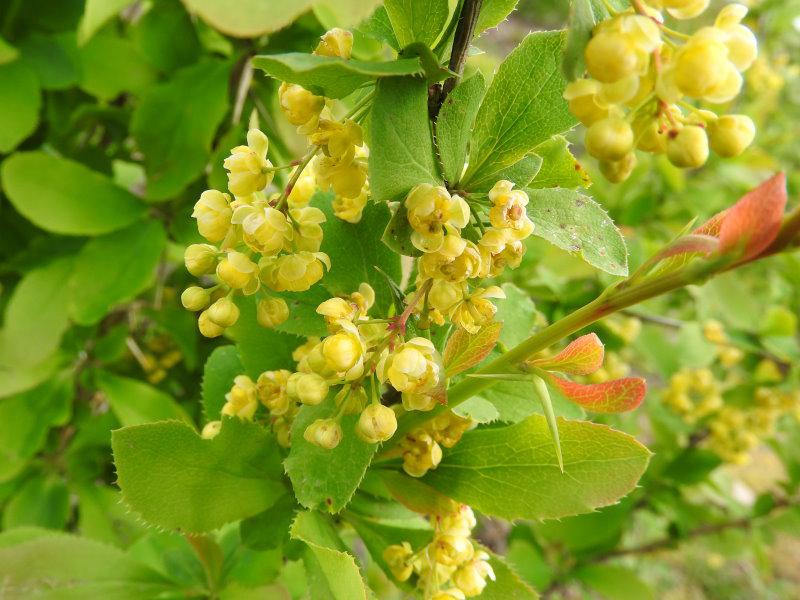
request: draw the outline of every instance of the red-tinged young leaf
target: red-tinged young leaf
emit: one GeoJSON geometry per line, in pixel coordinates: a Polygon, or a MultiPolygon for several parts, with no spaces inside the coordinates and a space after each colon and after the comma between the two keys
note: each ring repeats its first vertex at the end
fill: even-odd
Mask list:
{"type": "Polygon", "coordinates": [[[779,233],[787,198],[785,173],[779,173],[743,197],[728,211],[720,228],[720,252],[725,253],[743,246],[744,250],[743,260],[752,259],[765,250],[779,233]]]}
{"type": "Polygon", "coordinates": [[[684,236],[674,242],[661,251],[657,256],[660,260],[680,255],[689,254],[698,254],[709,255],[718,249],[719,245],[719,240],[712,235],[700,234],[695,233],[684,236]]]}
{"type": "Polygon", "coordinates": [[[597,384],[581,384],[550,375],[550,380],[567,398],[592,412],[607,413],[627,412],[638,407],[644,399],[646,392],[646,381],[641,378],[625,378],[597,384]]]}
{"type": "Polygon", "coordinates": [[[531,361],[532,365],[545,370],[551,370],[573,375],[587,375],[595,372],[602,366],[604,355],[604,344],[594,332],[582,336],[573,341],[556,356],[531,361]]]}
{"type": "Polygon", "coordinates": [[[502,323],[496,322],[483,327],[474,335],[459,327],[449,339],[445,348],[443,358],[447,376],[451,377],[468,369],[478,364],[489,354],[496,344],[502,328],[502,323]]]}

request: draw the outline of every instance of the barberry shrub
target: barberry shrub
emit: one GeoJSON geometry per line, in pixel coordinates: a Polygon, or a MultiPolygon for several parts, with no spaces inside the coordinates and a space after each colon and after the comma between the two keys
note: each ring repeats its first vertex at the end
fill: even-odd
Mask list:
{"type": "MultiPolygon", "coordinates": [[[[123,507],[143,525],[181,534],[199,557],[200,577],[157,555],[186,557],[169,533],[129,551],[109,553],[93,542],[26,529],[9,539],[3,576],[45,598],[53,581],[86,597],[278,597],[263,572],[273,570],[297,597],[352,599],[399,593],[428,600],[538,598],[537,592],[478,531],[478,518],[535,522],[587,515],[631,499],[653,456],[640,440],[603,422],[607,415],[635,413],[647,396],[646,380],[629,372],[618,340],[635,341],[640,321],[607,321],[615,352],[589,326],[640,303],[798,246],[799,212],[785,214],[786,177],[777,173],[701,226],[689,225],[629,271],[626,240],[601,205],[586,194],[587,177],[565,138],[581,123],[585,149],[611,184],[624,182],[637,166],[636,151],[660,155],[678,169],[700,169],[712,155],[731,159],[744,153],[757,134],[751,117],[708,108],[733,102],[758,54],[744,5],[728,4],[708,24],[686,33],[671,21],[698,18],[709,6],[705,0],[574,1],[568,30],[528,33],[492,74],[465,64],[474,40],[504,21],[516,3],[488,0],[387,0],[350,30],[338,26],[303,38],[303,52],[241,52],[234,70],[233,128],[208,152],[219,121],[228,113],[226,81],[233,60],[201,60],[148,91],[130,126],[143,157],[144,197],[152,203],[191,194],[193,208],[169,213],[170,244],[162,221],[135,195],[77,162],[43,151],[17,152],[2,163],[3,188],[20,214],[55,234],[95,236],[74,256],[69,254],[26,276],[9,303],[0,348],[0,367],[22,354],[27,366],[2,384],[3,392],[33,403],[37,394],[69,395],[72,372],[83,370],[119,423],[112,436],[114,467],[123,507]],[[595,298],[547,322],[525,293],[526,253],[537,239],[581,260],[607,284],[595,298]],[[195,419],[157,387],[187,352],[157,334],[188,326],[209,341],[195,419]],[[81,326],[121,326],[97,340],[107,354],[126,347],[136,359],[149,385],[97,367],[93,340],[67,369],[53,351],[70,319],[81,326]],[[186,311],[159,315],[167,273],[160,273],[155,305],[126,309],[123,318],[145,322],[139,341],[106,313],[145,290],[163,254],[181,254],[191,282],[171,292],[186,311]],[[62,304],[62,314],[47,311],[41,329],[62,328],[47,347],[16,348],[15,318],[46,294],[62,304]],[[57,172],[65,184],[52,190],[28,175],[57,172]],[[191,117],[197,106],[219,118],[200,124],[191,117]],[[197,188],[195,179],[209,161],[208,189],[197,188]],[[72,554],[54,567],[41,556],[72,554]],[[365,577],[366,563],[383,573],[365,577]]],[[[701,333],[715,355],[704,367],[675,369],[661,398],[670,418],[703,430],[689,446],[718,462],[742,463],[781,419],[797,413],[797,394],[767,378],[751,388],[752,404],[730,407],[709,364],[732,369],[748,358],[717,321],[709,320],[701,333]]],[[[225,33],[254,38],[266,20],[278,28],[295,17],[283,2],[275,15],[256,5],[243,21],[216,2],[186,0],[186,6],[225,33]]],[[[155,2],[151,21],[182,32],[188,15],[155,2]]],[[[79,35],[92,37],[100,9],[89,1],[79,35]]],[[[317,6],[318,21],[336,20],[336,2],[317,6]]],[[[222,48],[227,38],[203,28],[209,47],[222,48]]],[[[12,149],[31,132],[19,131],[4,141],[12,149]]],[[[178,51],[166,54],[179,65],[186,58],[178,51]]]]}

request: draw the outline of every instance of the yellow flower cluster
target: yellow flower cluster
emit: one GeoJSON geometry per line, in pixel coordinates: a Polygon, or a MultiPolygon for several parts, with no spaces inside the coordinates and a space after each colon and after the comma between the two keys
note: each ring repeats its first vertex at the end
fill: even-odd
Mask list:
{"type": "Polygon", "coordinates": [[[489,562],[489,554],[475,547],[471,538],[471,533],[476,524],[475,516],[468,506],[460,505],[454,513],[430,517],[434,532],[433,540],[415,552],[408,542],[388,546],[383,553],[383,557],[397,581],[406,581],[416,575],[416,584],[426,598],[433,600],[463,600],[469,597],[480,596],[487,584],[487,580],[495,580],[495,574],[489,562]]]}
{"type": "Polygon", "coordinates": [[[703,332],[706,339],[717,346],[717,358],[723,366],[730,368],[741,362],[744,357],[744,352],[739,348],[731,344],[722,324],[718,321],[712,319],[707,321],[703,325],[703,332]]]}
{"type": "Polygon", "coordinates": [[[709,436],[706,441],[706,445],[724,460],[734,464],[744,464],[748,462],[752,451],[765,439],[774,435],[777,422],[784,415],[791,414],[800,420],[800,391],[787,392],[767,387],[758,387],[754,395],[754,404],[746,407],[726,406],[716,415],[709,425],[709,436]]]}
{"type": "MultiPolygon", "coordinates": [[[[306,206],[317,185],[324,190],[332,189],[336,195],[333,206],[335,216],[352,223],[359,223],[368,199],[367,165],[366,160],[368,155],[360,125],[353,119],[336,120],[333,115],[326,99],[313,94],[299,85],[283,82],[280,87],[278,93],[280,107],[289,122],[297,126],[299,133],[306,135],[315,152],[318,147],[323,153],[313,158],[307,175],[303,174],[291,189],[289,199],[290,206],[306,206]]],[[[323,36],[313,54],[346,60],[350,58],[353,42],[352,33],[335,27],[323,36]]]]}
{"type": "Polygon", "coordinates": [[[417,290],[428,286],[425,305],[422,310],[432,322],[442,325],[446,318],[473,334],[493,320],[496,308],[490,299],[506,297],[498,286],[471,287],[468,281],[497,276],[508,266],[514,268],[520,264],[525,251],[524,240],[532,233],[534,226],[526,211],[528,196],[523,190],[513,190],[513,182],[502,180],[496,183],[488,195],[490,227],[485,229],[477,243],[463,238],[460,233],[470,220],[470,206],[464,199],[441,186],[421,184],[411,190],[404,201],[408,221],[412,229],[411,243],[424,254],[419,260],[417,290]]]}
{"type": "Polygon", "coordinates": [[[710,369],[706,368],[698,369],[683,369],[673,375],[670,379],[668,388],[664,391],[662,397],[665,404],[675,412],[679,414],[685,422],[693,424],[704,418],[717,412],[723,405],[721,386],[710,369]]]}
{"type": "Polygon", "coordinates": [[[684,169],[703,166],[712,150],[721,157],[737,157],[751,144],[755,136],[755,125],[746,115],[718,115],[708,110],[701,110],[685,102],[686,98],[716,104],[731,102],[739,93],[743,82],[742,74],[756,61],[757,39],[742,22],[748,10],[743,4],[729,4],[721,10],[713,26],[702,27],[691,35],[682,34],[665,27],[661,9],[676,19],[692,18],[705,10],[709,3],[705,0],[645,0],[636,0],[631,10],[616,14],[597,25],[585,50],[585,62],[589,77],[569,83],[564,94],[573,114],[588,127],[585,138],[586,150],[600,161],[601,172],[613,183],[627,179],[636,164],[635,149],[656,154],[665,153],[671,163],[684,169]]]}
{"type": "MultiPolygon", "coordinates": [[[[217,284],[209,288],[194,286],[187,288],[180,298],[186,310],[201,311],[198,321],[200,332],[207,337],[217,337],[239,320],[239,309],[233,300],[235,294],[252,295],[262,290],[285,291],[305,291],[322,278],[325,267],[331,268],[327,255],[319,251],[323,236],[321,225],[326,219],[322,211],[313,207],[296,207],[283,212],[266,198],[265,189],[271,182],[274,171],[267,157],[268,140],[261,131],[252,128],[247,135],[248,145],[234,148],[223,164],[228,171],[228,188],[232,195],[215,190],[202,192],[193,212],[200,234],[212,243],[189,245],[184,254],[187,271],[198,277],[216,275],[217,284]]],[[[264,327],[273,327],[288,319],[288,307],[283,299],[265,294],[257,304],[257,320],[264,327]]]]}
{"type": "Polygon", "coordinates": [[[475,426],[475,421],[460,416],[449,410],[437,416],[422,427],[417,429],[406,435],[400,443],[402,454],[404,472],[413,477],[422,477],[430,470],[438,466],[442,458],[442,446],[449,448],[453,447],[461,438],[464,433],[475,426]]]}

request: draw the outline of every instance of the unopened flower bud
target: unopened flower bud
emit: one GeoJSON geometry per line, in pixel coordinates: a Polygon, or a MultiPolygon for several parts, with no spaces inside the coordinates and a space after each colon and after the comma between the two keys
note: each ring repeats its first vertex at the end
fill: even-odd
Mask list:
{"type": "Polygon", "coordinates": [[[209,305],[211,297],[208,291],[198,286],[191,286],[183,291],[181,295],[181,302],[185,309],[193,312],[203,310],[209,305]]]}
{"type": "Polygon", "coordinates": [[[274,297],[266,297],[258,302],[257,309],[257,321],[262,327],[273,328],[283,323],[288,319],[289,313],[289,309],[287,303],[282,298],[274,297]]]}
{"type": "Polygon", "coordinates": [[[395,414],[391,408],[378,404],[369,404],[361,414],[356,429],[357,433],[362,440],[373,444],[385,441],[391,438],[397,428],[397,422],[395,414]]]}
{"type": "Polygon", "coordinates": [[[224,328],[220,326],[210,319],[207,310],[200,313],[198,320],[198,327],[201,334],[205,337],[211,338],[218,337],[224,333],[224,328]]]}
{"type": "Polygon", "coordinates": [[[233,301],[226,296],[215,301],[206,311],[208,315],[209,319],[221,327],[226,328],[231,326],[237,322],[240,315],[239,309],[233,301]]]}
{"type": "Polygon", "coordinates": [[[333,419],[318,419],[308,426],[304,432],[304,439],[314,445],[327,449],[332,449],[336,447],[342,439],[343,433],[341,427],[337,421],[333,419]]]}
{"type": "Polygon", "coordinates": [[[208,440],[215,438],[220,432],[222,423],[218,420],[208,422],[203,428],[201,434],[201,438],[208,440]]]}
{"type": "Polygon", "coordinates": [[[383,558],[389,567],[394,577],[399,581],[407,581],[413,572],[413,567],[411,559],[413,554],[412,548],[408,542],[404,542],[401,544],[394,544],[387,547],[383,553],[383,558]]]}
{"type": "Polygon", "coordinates": [[[635,153],[631,152],[622,159],[618,161],[601,161],[599,166],[601,172],[608,181],[612,183],[620,183],[624,181],[629,177],[636,165],[637,161],[635,153]]]}
{"type": "Polygon", "coordinates": [[[587,129],[585,140],[586,149],[591,155],[600,160],[611,161],[620,161],[633,150],[634,136],[630,124],[622,118],[610,117],[596,122],[587,129]]]}
{"type": "Polygon", "coordinates": [[[286,390],[290,398],[312,406],[320,404],[327,396],[329,390],[329,386],[325,379],[315,373],[298,373],[291,374],[288,380],[286,390]]]}
{"type": "Polygon", "coordinates": [[[351,55],[353,43],[353,34],[346,30],[339,28],[333,28],[325,33],[322,37],[314,53],[321,56],[337,57],[345,59],[349,59],[351,55]]]}
{"type": "Polygon", "coordinates": [[[185,266],[190,273],[195,276],[199,276],[214,272],[217,263],[216,260],[218,254],[218,250],[215,246],[208,244],[192,244],[186,248],[184,255],[185,266]]]}
{"type": "Polygon", "coordinates": [[[672,164],[681,168],[699,168],[707,161],[709,154],[709,146],[708,137],[704,128],[696,126],[686,126],[676,132],[670,132],[667,144],[667,156],[672,164]]]}
{"type": "Polygon", "coordinates": [[[719,157],[730,158],[738,156],[744,152],[754,139],[756,131],[753,121],[745,115],[724,115],[709,125],[708,133],[711,148],[719,157]]]}

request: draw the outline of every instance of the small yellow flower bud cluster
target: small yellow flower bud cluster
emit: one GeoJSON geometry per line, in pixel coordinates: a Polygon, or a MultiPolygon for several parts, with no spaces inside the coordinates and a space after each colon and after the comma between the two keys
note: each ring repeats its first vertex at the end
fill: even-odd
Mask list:
{"type": "Polygon", "coordinates": [[[613,16],[597,25],[585,50],[585,62],[589,77],[569,83],[564,94],[573,114],[588,127],[585,139],[586,150],[600,161],[600,168],[606,178],[615,183],[626,180],[636,165],[635,149],[656,154],[665,153],[670,162],[681,168],[698,168],[707,161],[710,150],[725,158],[739,156],[755,138],[755,126],[749,117],[742,115],[718,115],[707,110],[698,110],[682,100],[689,98],[716,104],[727,103],[739,94],[743,82],[742,73],[752,65],[757,55],[757,41],[751,30],[742,24],[748,8],[741,4],[729,4],[722,9],[713,26],[703,27],[690,36],[684,36],[664,26],[661,10],[678,19],[691,18],[703,12],[709,4],[707,0],[648,0],[634,3],[634,9],[613,16]],[[679,105],[690,108],[686,116],[679,105]]]}
{"type": "Polygon", "coordinates": [[[670,379],[668,388],[664,390],[662,398],[665,404],[675,412],[679,414],[685,422],[692,424],[717,412],[723,405],[720,383],[716,379],[710,369],[706,368],[699,369],[684,369],[674,374],[670,379]]]}
{"type": "Polygon", "coordinates": [[[449,410],[429,421],[426,425],[411,432],[400,443],[402,454],[404,472],[413,477],[422,477],[430,470],[435,469],[439,464],[442,458],[442,447],[451,448],[459,441],[464,433],[475,426],[475,422],[470,419],[462,417],[449,410]]]}
{"type": "Polygon", "coordinates": [[[705,338],[710,342],[716,345],[717,349],[717,357],[722,365],[729,368],[734,366],[741,362],[745,356],[743,351],[739,348],[731,344],[729,339],[725,331],[723,324],[716,320],[712,319],[707,321],[703,324],[703,333],[705,338]]]}
{"type": "Polygon", "coordinates": [[[496,309],[490,298],[505,298],[504,292],[497,286],[471,288],[468,281],[498,276],[508,266],[514,268],[520,264],[525,251],[524,240],[531,235],[534,226],[526,211],[529,198],[523,190],[513,190],[513,182],[502,180],[497,182],[488,194],[490,227],[485,229],[477,243],[462,238],[461,230],[468,225],[471,213],[469,203],[457,195],[451,195],[445,187],[420,184],[411,190],[405,200],[405,207],[412,230],[411,243],[424,254],[419,260],[417,290],[429,282],[430,287],[423,311],[431,322],[442,325],[446,317],[472,334],[493,320],[496,309]]]}
{"type": "Polygon", "coordinates": [[[416,575],[416,586],[423,591],[426,598],[441,600],[460,600],[481,595],[489,580],[494,580],[495,576],[487,553],[475,547],[471,538],[471,533],[476,524],[474,514],[468,506],[462,504],[454,513],[432,516],[430,520],[434,530],[433,540],[427,545],[414,552],[409,542],[388,546],[383,553],[383,557],[397,581],[406,581],[416,575]]]}
{"type": "MultiPolygon", "coordinates": [[[[288,199],[290,206],[306,206],[317,185],[324,190],[332,189],[337,194],[333,204],[334,213],[337,217],[352,223],[359,223],[368,198],[367,165],[367,152],[360,125],[352,119],[337,120],[333,116],[325,98],[313,94],[299,85],[283,82],[278,93],[281,108],[288,121],[298,127],[298,132],[307,136],[310,146],[321,148],[322,154],[311,161],[308,173],[301,176],[290,191],[288,199]]],[[[313,54],[346,60],[350,58],[353,41],[352,33],[336,27],[323,35],[313,54]]]]}
{"type": "MultiPolygon", "coordinates": [[[[267,159],[268,141],[265,134],[253,128],[247,135],[248,145],[234,148],[223,164],[228,171],[228,186],[232,195],[214,190],[203,191],[193,211],[200,234],[212,243],[190,245],[184,253],[187,271],[198,277],[215,275],[218,283],[210,289],[192,285],[181,294],[182,305],[188,310],[199,312],[198,327],[205,337],[217,337],[237,322],[240,315],[233,298],[236,294],[253,295],[264,289],[276,291],[304,291],[320,280],[330,263],[326,254],[319,252],[323,236],[321,225],[325,220],[323,212],[317,208],[305,206],[291,207],[287,213],[277,209],[266,197],[265,189],[273,177],[272,165],[267,159]]],[[[289,317],[288,305],[282,298],[264,295],[257,304],[257,321],[264,327],[277,327],[289,317]]]]}
{"type": "Polygon", "coordinates": [[[146,338],[146,350],[141,349],[133,339],[129,340],[129,349],[145,373],[149,382],[153,384],[158,384],[166,378],[168,371],[183,360],[183,355],[169,336],[156,334],[146,338]]]}

